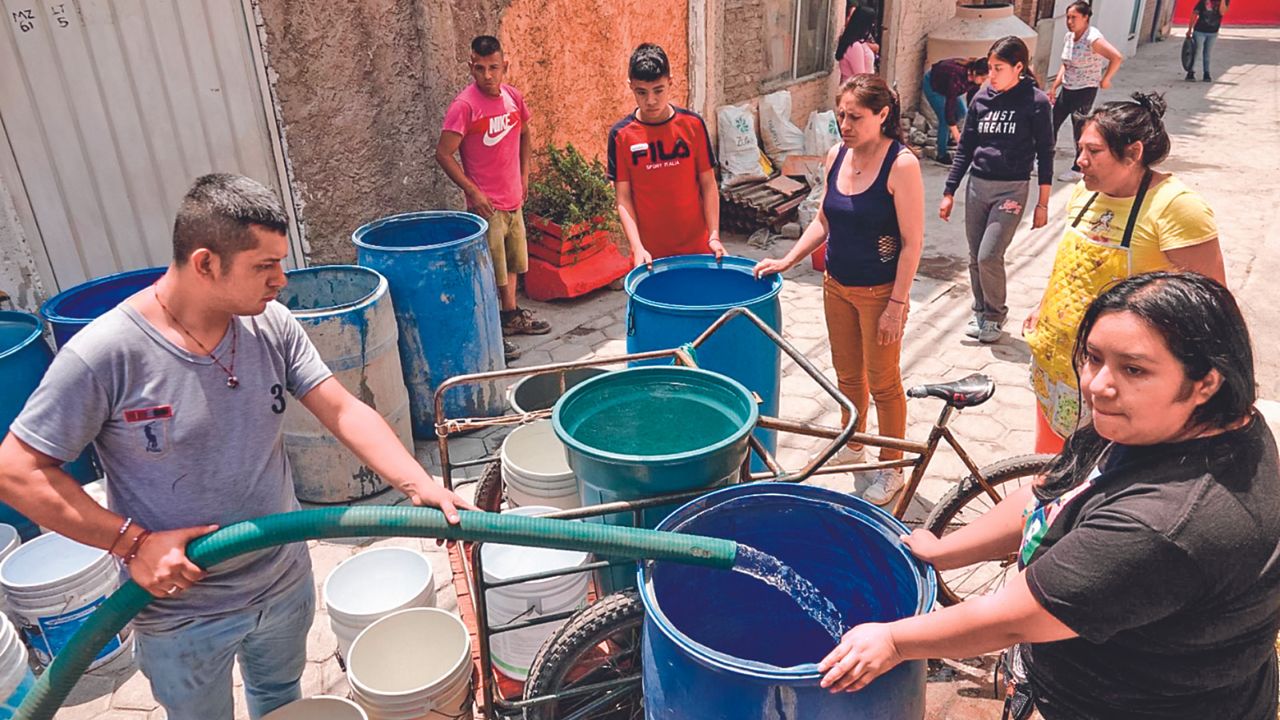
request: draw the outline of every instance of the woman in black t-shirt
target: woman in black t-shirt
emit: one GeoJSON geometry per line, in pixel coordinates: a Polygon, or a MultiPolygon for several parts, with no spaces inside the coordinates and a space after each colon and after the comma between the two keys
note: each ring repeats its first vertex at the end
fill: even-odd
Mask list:
{"type": "Polygon", "coordinates": [[[1252,406],[1256,398],[1251,344],[1240,310],[1226,288],[1198,274],[1151,273],[1123,280],[1093,302],[1081,322],[1076,348],[1082,398],[1091,410],[1092,424],[1074,433],[1042,482],[1015,492],[977,521],[940,539],[921,529],[904,539],[914,554],[944,570],[1018,554],[1019,568],[998,592],[931,613],[886,624],[870,623],[854,627],[819,665],[823,686],[835,691],[858,690],[905,659],[967,657],[1015,645],[1028,674],[1016,693],[1027,715],[1033,706],[1046,719],[1273,720],[1277,710],[1277,659],[1273,645],[1280,625],[1280,481],[1275,440],[1252,406]]]}
{"type": "MultiPolygon", "coordinates": [[[[1202,54],[1202,81],[1211,82],[1210,61],[1211,49],[1216,40],[1223,17],[1229,4],[1228,0],[1198,0],[1192,11],[1192,17],[1187,32],[1187,37],[1193,37],[1196,47],[1202,54]]],[[[1195,75],[1193,69],[1187,71],[1186,80],[1195,80],[1195,75]]]]}

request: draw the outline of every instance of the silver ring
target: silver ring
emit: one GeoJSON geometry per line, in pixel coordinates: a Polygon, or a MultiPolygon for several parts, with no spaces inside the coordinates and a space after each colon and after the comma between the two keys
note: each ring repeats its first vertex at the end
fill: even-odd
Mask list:
{"type": "Polygon", "coordinates": [[[167,596],[168,595],[172,595],[179,591],[179,587],[175,585],[166,591],[167,596]]]}

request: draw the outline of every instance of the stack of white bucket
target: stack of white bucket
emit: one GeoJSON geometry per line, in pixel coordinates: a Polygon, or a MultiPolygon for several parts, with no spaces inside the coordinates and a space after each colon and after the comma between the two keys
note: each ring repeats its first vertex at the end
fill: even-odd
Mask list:
{"type": "Polygon", "coordinates": [[[518,507],[531,505],[548,506],[560,509],[572,509],[581,505],[577,480],[566,459],[563,444],[556,435],[551,420],[540,420],[518,427],[508,435],[501,448],[501,468],[509,506],[518,507]]]}
{"type": "Polygon", "coordinates": [[[35,682],[35,678],[30,668],[26,649],[11,622],[4,615],[0,615],[0,699],[0,719],[7,719],[12,717],[35,682]]]}
{"type": "MultiPolygon", "coordinates": [[[[530,620],[583,607],[587,601],[589,573],[578,572],[496,588],[486,591],[489,628],[518,621],[530,620]]],[[[483,570],[487,582],[499,582],[530,574],[572,569],[587,563],[590,558],[589,553],[543,548],[496,544],[485,544],[481,548],[483,570]]],[[[491,635],[490,645],[494,667],[504,675],[520,681],[526,681],[533,660],[544,641],[567,621],[561,620],[491,635]]],[[[509,510],[509,514],[535,516],[554,512],[557,508],[546,506],[527,506],[509,510]]]]}
{"type": "MultiPolygon", "coordinates": [[[[0,563],[0,581],[7,603],[7,610],[41,666],[47,666],[94,611],[121,583],[120,569],[115,558],[104,550],[87,546],[57,534],[49,533],[36,538],[18,547],[0,563]]],[[[100,667],[126,652],[132,646],[128,628],[105,645],[89,669],[100,667]]]]}
{"type": "Polygon", "coordinates": [[[454,615],[436,608],[416,608],[394,613],[369,625],[352,644],[347,663],[347,676],[354,698],[372,720],[452,720],[471,716],[472,686],[472,662],[470,636],[464,623],[454,615]]]}
{"type": "Polygon", "coordinates": [[[386,547],[361,552],[339,564],[328,576],[323,587],[323,596],[340,655],[346,659],[355,639],[364,629],[379,619],[405,609],[434,607],[436,600],[435,579],[427,556],[408,548],[386,547]]]}

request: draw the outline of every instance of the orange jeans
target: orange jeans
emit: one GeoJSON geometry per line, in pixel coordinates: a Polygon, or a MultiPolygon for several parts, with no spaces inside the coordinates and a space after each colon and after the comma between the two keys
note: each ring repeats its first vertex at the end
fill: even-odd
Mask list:
{"type": "MultiPolygon", "coordinates": [[[[864,432],[870,397],[875,399],[879,434],[904,439],[906,427],[906,399],[902,383],[900,365],[901,341],[884,346],[877,342],[877,328],[880,317],[889,303],[893,283],[867,287],[843,286],[827,275],[823,283],[825,317],[829,335],[832,359],[839,389],[853,402],[858,412],[857,431],[864,432]]],[[[879,456],[881,460],[893,460],[902,458],[902,451],[882,448],[879,456]]],[[[848,422],[847,413],[842,420],[848,422]]]]}

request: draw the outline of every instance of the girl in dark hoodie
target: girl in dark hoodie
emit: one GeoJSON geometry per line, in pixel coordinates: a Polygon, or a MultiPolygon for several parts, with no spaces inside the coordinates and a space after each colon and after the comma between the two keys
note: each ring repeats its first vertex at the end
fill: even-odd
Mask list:
{"type": "Polygon", "coordinates": [[[1052,181],[1054,142],[1051,105],[1046,94],[1038,88],[1029,64],[1029,50],[1023,41],[1011,35],[994,43],[989,52],[989,82],[974,95],[938,210],[941,218],[948,222],[954,203],[954,194],[966,172],[972,169],[966,195],[966,226],[974,317],[965,334],[987,344],[998,341],[1007,314],[1004,254],[1023,215],[1033,163],[1037,170],[1039,193],[1033,216],[1034,229],[1047,224],[1048,201],[1052,181]]]}

